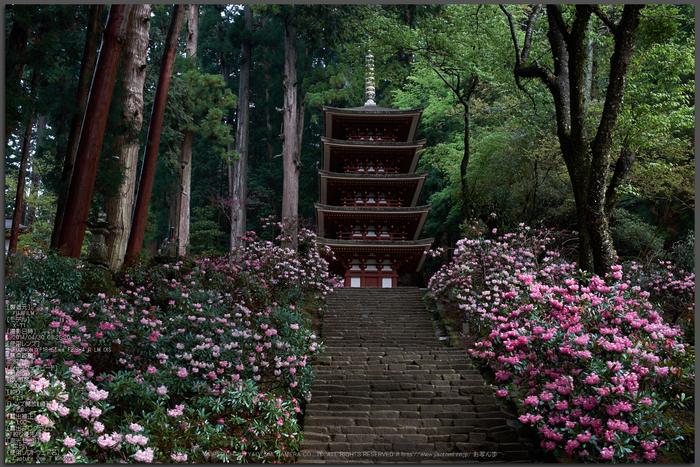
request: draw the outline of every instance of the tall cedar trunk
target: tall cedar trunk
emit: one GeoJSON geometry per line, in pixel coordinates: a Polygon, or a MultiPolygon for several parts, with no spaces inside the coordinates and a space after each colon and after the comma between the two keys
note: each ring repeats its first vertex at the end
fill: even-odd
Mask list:
{"type": "Polygon", "coordinates": [[[177,201],[176,206],[177,210],[176,221],[176,240],[178,247],[178,255],[181,256],[185,255],[189,246],[190,232],[190,204],[192,160],[192,154],[193,132],[189,131],[184,131],[180,149],[180,165],[179,184],[177,188],[177,201]]]}
{"type": "Polygon", "coordinates": [[[21,157],[17,188],[11,228],[8,252],[12,253],[17,251],[19,228],[24,198],[26,173],[32,129],[34,124],[31,116],[25,127],[21,151],[21,157]]]}
{"type": "Polygon", "coordinates": [[[51,249],[58,249],[58,239],[65,210],[66,197],[74,165],[84,115],[90,91],[91,80],[94,74],[97,61],[101,25],[104,5],[91,5],[89,15],[85,46],[83,53],[79,77],[76,106],[71,119],[68,141],[57,199],[57,206],[51,240],[51,249]]]}
{"type": "Polygon", "coordinates": [[[128,134],[118,136],[119,162],[123,177],[115,196],[107,198],[106,203],[107,220],[116,227],[106,239],[108,248],[108,264],[110,269],[116,271],[123,265],[131,222],[139,149],[139,134],[143,121],[143,93],[146,74],[146,66],[149,36],[151,8],[149,4],[137,4],[132,8],[130,23],[122,61],[124,94],[122,100],[123,113],[122,118],[129,128],[128,134]]]}
{"type": "Polygon", "coordinates": [[[531,36],[541,5],[530,12],[526,25],[525,40],[521,51],[516,35],[516,29],[511,14],[502,6],[501,8],[508,17],[516,53],[515,78],[538,78],[547,86],[554,99],[557,123],[557,132],[562,153],[572,185],[579,224],[579,266],[604,277],[610,270],[615,260],[615,252],[610,235],[608,221],[616,200],[609,198],[629,172],[634,161],[633,155],[622,153],[616,164],[615,173],[608,184],[610,151],[624,94],[625,81],[633,45],[633,35],[639,23],[642,5],[626,5],[618,24],[613,23],[596,5],[578,5],[570,27],[564,19],[560,5],[547,5],[549,43],[554,59],[554,72],[538,63],[528,63],[531,36]],[[586,122],[587,97],[591,94],[586,81],[587,68],[590,58],[586,32],[593,14],[599,17],[613,33],[615,48],[610,60],[610,76],[603,109],[593,142],[588,137],[591,131],[586,122]]]}
{"type": "Polygon", "coordinates": [[[266,133],[267,151],[268,161],[272,160],[274,156],[274,149],[271,118],[270,111],[269,100],[270,102],[270,77],[266,73],[265,78],[265,88],[266,116],[266,133]]]}
{"type": "MultiPolygon", "coordinates": [[[[252,64],[252,45],[250,36],[246,35],[241,43],[242,59],[240,67],[239,100],[237,115],[236,144],[236,150],[240,159],[233,164],[232,171],[233,179],[232,183],[231,232],[231,247],[234,248],[240,245],[240,237],[245,236],[246,229],[248,154],[250,107],[250,76],[252,64]]],[[[252,12],[249,5],[246,5],[244,11],[245,28],[248,32],[252,32],[252,12]]]]}
{"type": "Polygon", "coordinates": [[[107,119],[124,39],[125,29],[124,19],[128,13],[126,5],[112,5],[104,32],[102,45],[93,78],[71,180],[66,200],[67,209],[64,214],[58,241],[59,248],[66,255],[77,258],[80,254],[88,216],[107,119]]]}
{"type": "Polygon", "coordinates": [[[156,88],[152,112],[149,124],[147,141],[137,197],[134,210],[133,220],[125,257],[125,266],[132,266],[137,262],[140,256],[145,232],[148,210],[155,172],[161,131],[170,80],[177,48],[177,41],[187,5],[179,4],[174,6],[171,23],[167,35],[163,59],[161,65],[158,82],[156,88]]]}
{"type": "MultiPolygon", "coordinates": [[[[181,183],[178,189],[178,204],[177,231],[178,255],[185,255],[189,246],[190,230],[190,204],[192,160],[193,131],[185,131],[181,145],[180,163],[181,171],[180,179],[181,183]]],[[[187,32],[186,45],[186,55],[194,59],[196,57],[198,37],[199,5],[191,4],[188,10],[187,32]]]]}
{"type": "MultiPolygon", "coordinates": [[[[5,86],[6,97],[11,93],[18,96],[22,94],[21,80],[27,60],[26,54],[31,31],[31,14],[17,14],[18,5],[14,5],[15,9],[13,12],[13,24],[7,39],[7,49],[5,69],[5,75],[6,77],[5,86]]],[[[18,122],[19,115],[10,114],[10,109],[6,112],[5,133],[5,142],[7,143],[18,122]]],[[[19,8],[37,8],[34,6],[30,6],[20,5],[19,8]]]]}
{"type": "MultiPolygon", "coordinates": [[[[39,193],[39,183],[40,179],[37,166],[33,164],[29,177],[30,181],[30,188],[27,213],[27,230],[32,233],[37,214],[38,207],[36,203],[39,193]]],[[[37,119],[36,139],[35,148],[35,159],[39,153],[43,140],[44,131],[46,127],[46,115],[39,115],[37,119]]]]}
{"type": "MultiPolygon", "coordinates": [[[[302,164],[301,161],[301,155],[305,116],[305,101],[306,89],[299,87],[298,92],[298,103],[299,101],[297,112],[297,131],[295,155],[296,155],[296,165],[298,173],[297,178],[297,184],[298,182],[298,176],[300,172],[302,164]]],[[[306,42],[304,52],[305,58],[308,59],[310,52],[310,47],[309,42],[306,42]]],[[[302,67],[298,74],[304,77],[304,67],[302,67]]]]}
{"type": "Polygon", "coordinates": [[[297,84],[296,71],[297,54],[296,49],[296,29],[291,23],[292,12],[285,23],[285,38],[284,89],[283,126],[283,146],[282,150],[283,166],[283,186],[282,219],[289,227],[289,239],[284,246],[296,250],[298,246],[297,226],[298,218],[298,185],[300,164],[298,142],[297,84]]]}

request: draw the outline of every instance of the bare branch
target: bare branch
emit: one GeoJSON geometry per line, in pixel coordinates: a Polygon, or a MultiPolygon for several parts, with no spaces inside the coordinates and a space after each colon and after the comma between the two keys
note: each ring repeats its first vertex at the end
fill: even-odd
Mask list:
{"type": "Polygon", "coordinates": [[[617,25],[606,15],[600,9],[598,5],[591,5],[592,10],[595,15],[600,19],[613,34],[616,34],[617,29],[617,25]]]}
{"type": "Polygon", "coordinates": [[[542,4],[537,4],[529,15],[527,20],[524,44],[521,52],[517,37],[515,23],[511,14],[504,5],[500,4],[499,6],[501,10],[507,16],[511,33],[511,37],[515,48],[516,60],[514,74],[517,87],[529,97],[535,107],[536,105],[534,98],[525,88],[520,79],[523,77],[528,78],[535,77],[539,78],[545,83],[549,85],[552,81],[551,72],[537,61],[533,64],[526,66],[531,47],[532,36],[536,20],[540,13],[542,8],[542,4]]]}
{"type": "Polygon", "coordinates": [[[503,4],[499,4],[500,8],[504,13],[507,16],[510,28],[512,40],[514,45],[516,57],[516,67],[522,63],[521,57],[520,50],[514,24],[513,18],[509,11],[505,7],[503,4]]]}
{"type": "Polygon", "coordinates": [[[459,90],[454,87],[442,74],[436,67],[431,65],[433,69],[443,81],[453,92],[460,100],[461,102],[461,97],[459,93],[459,90]]]}
{"type": "Polygon", "coordinates": [[[620,154],[615,164],[614,171],[606,192],[605,211],[605,215],[609,220],[618,200],[619,196],[617,189],[624,184],[628,177],[632,167],[636,160],[637,154],[637,149],[631,149],[625,146],[626,147],[621,148],[620,154]]]}
{"type": "Polygon", "coordinates": [[[523,48],[522,55],[525,62],[527,61],[529,56],[531,45],[531,40],[534,29],[535,22],[542,8],[542,4],[537,4],[528,19],[528,20],[523,48]]]}

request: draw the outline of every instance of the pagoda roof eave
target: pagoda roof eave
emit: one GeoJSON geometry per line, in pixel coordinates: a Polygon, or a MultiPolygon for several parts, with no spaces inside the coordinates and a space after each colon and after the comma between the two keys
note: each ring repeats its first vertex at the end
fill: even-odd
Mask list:
{"type": "Polygon", "coordinates": [[[339,239],[332,239],[321,237],[316,237],[317,243],[325,245],[351,247],[353,246],[365,248],[395,247],[397,248],[430,247],[434,241],[434,238],[400,241],[363,241],[339,239]]]}
{"type": "Polygon", "coordinates": [[[351,207],[325,205],[320,203],[315,203],[314,205],[317,211],[322,212],[328,212],[349,213],[353,212],[360,213],[365,213],[375,215],[379,212],[389,214],[400,214],[412,212],[427,213],[431,210],[432,205],[426,205],[413,207],[379,208],[351,207]]]}
{"type": "Polygon", "coordinates": [[[372,184],[391,182],[395,185],[411,187],[413,195],[407,200],[408,206],[416,206],[423,186],[428,175],[428,172],[413,173],[385,174],[371,174],[343,173],[331,172],[323,170],[318,170],[320,191],[320,204],[327,205],[329,193],[328,181],[333,181],[341,185],[346,184],[374,185],[372,184]]]}
{"type": "Polygon", "coordinates": [[[421,269],[427,255],[427,251],[433,246],[434,238],[398,242],[386,241],[362,242],[352,240],[328,239],[321,237],[317,237],[317,243],[321,246],[326,245],[336,252],[340,253],[343,251],[352,252],[356,251],[361,252],[369,252],[376,251],[390,253],[397,253],[412,252],[416,253],[422,251],[420,258],[415,267],[415,273],[421,269]]]}
{"type": "Polygon", "coordinates": [[[319,203],[314,204],[317,217],[317,225],[320,233],[324,232],[326,227],[325,222],[327,217],[323,214],[334,214],[347,216],[353,214],[370,218],[384,217],[389,218],[393,216],[397,216],[409,214],[418,214],[417,224],[409,233],[409,237],[412,236],[413,240],[417,240],[422,230],[432,206],[428,205],[424,206],[393,208],[384,208],[348,207],[323,205],[319,203]]]}
{"type": "Polygon", "coordinates": [[[324,117],[325,127],[324,135],[328,137],[334,134],[333,125],[334,117],[340,119],[349,119],[353,120],[358,119],[378,119],[382,120],[389,119],[407,119],[407,123],[406,132],[399,139],[407,141],[412,141],[415,136],[418,125],[423,112],[423,108],[411,109],[395,109],[373,106],[366,106],[351,108],[339,108],[324,106],[322,108],[324,117]]]}
{"type": "Polygon", "coordinates": [[[406,109],[386,108],[387,107],[371,106],[367,105],[363,106],[348,108],[340,108],[329,106],[321,106],[324,113],[344,114],[351,115],[362,115],[367,114],[376,115],[380,114],[403,115],[422,114],[423,108],[406,109]]]}
{"type": "Polygon", "coordinates": [[[404,179],[409,180],[426,178],[429,172],[409,173],[385,174],[349,173],[333,172],[319,169],[318,173],[325,178],[341,179],[374,181],[383,179],[388,180],[399,180],[404,179]]]}
{"type": "Polygon", "coordinates": [[[415,147],[418,149],[422,149],[427,140],[425,139],[404,142],[398,141],[399,142],[386,141],[388,142],[380,141],[367,141],[345,140],[337,139],[325,136],[321,136],[320,138],[323,144],[326,144],[330,146],[358,146],[384,149],[385,148],[408,147],[415,147]]]}
{"type": "Polygon", "coordinates": [[[426,139],[406,142],[355,141],[347,140],[340,140],[322,136],[321,138],[322,166],[325,171],[331,169],[331,151],[341,151],[350,153],[355,151],[370,152],[380,155],[393,155],[392,151],[400,150],[401,152],[408,151],[410,154],[403,156],[406,160],[404,170],[407,172],[415,172],[419,161],[421,152],[426,142],[426,139]]]}

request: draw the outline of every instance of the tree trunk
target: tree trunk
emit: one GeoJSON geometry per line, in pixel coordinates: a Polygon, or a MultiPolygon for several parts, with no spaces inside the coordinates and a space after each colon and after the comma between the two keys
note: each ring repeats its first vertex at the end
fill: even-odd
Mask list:
{"type": "Polygon", "coordinates": [[[467,171],[470,154],[470,115],[468,103],[464,107],[463,117],[464,121],[464,151],[460,167],[460,177],[462,200],[462,215],[466,221],[466,219],[470,218],[471,213],[468,190],[467,171]]]}
{"type": "MultiPolygon", "coordinates": [[[[469,199],[467,173],[470,156],[470,104],[471,98],[479,83],[478,75],[472,74],[466,81],[462,87],[462,76],[458,73],[451,76],[457,80],[456,86],[451,83],[443,74],[439,69],[440,65],[436,64],[432,64],[432,68],[440,78],[452,91],[463,107],[464,135],[463,141],[464,145],[463,156],[460,165],[460,184],[462,199],[462,204],[461,208],[463,217],[467,220],[472,214],[472,204],[469,199]]],[[[426,59],[430,60],[429,56],[426,55],[426,59]]]]}
{"type": "MultiPolygon", "coordinates": [[[[241,44],[242,58],[240,69],[240,78],[238,95],[239,101],[237,115],[236,150],[240,159],[234,163],[232,169],[233,180],[231,193],[232,197],[231,216],[231,245],[232,249],[240,245],[240,237],[246,235],[246,228],[248,157],[249,124],[250,112],[250,76],[252,64],[252,45],[250,36],[246,35],[241,44]]],[[[252,12],[250,6],[246,4],[244,12],[245,27],[248,33],[252,32],[252,12]]]]}
{"type": "Polygon", "coordinates": [[[106,124],[121,53],[124,41],[125,28],[124,19],[128,13],[126,5],[112,5],[104,32],[102,45],[92,83],[75,160],[75,164],[66,200],[67,209],[64,214],[57,245],[66,255],[77,258],[80,254],[88,216],[106,124]]]}
{"type": "Polygon", "coordinates": [[[186,254],[189,246],[190,228],[190,203],[192,159],[192,152],[193,132],[189,131],[185,131],[181,142],[179,183],[177,187],[176,220],[176,230],[175,234],[178,247],[178,256],[182,256],[186,254]]]}
{"type": "Polygon", "coordinates": [[[115,196],[107,198],[106,203],[107,220],[115,226],[115,230],[107,236],[106,243],[108,247],[108,264],[110,269],[116,271],[123,265],[131,222],[139,148],[139,134],[143,121],[143,93],[146,74],[146,65],[149,36],[151,8],[149,4],[137,4],[132,8],[127,40],[123,54],[123,75],[124,95],[122,101],[123,110],[122,119],[129,127],[128,133],[118,137],[117,145],[121,148],[119,162],[123,177],[115,196]]]}
{"type": "Polygon", "coordinates": [[[292,12],[285,22],[285,39],[284,43],[285,51],[284,78],[283,137],[282,157],[283,161],[283,185],[282,220],[289,228],[289,237],[284,246],[296,250],[298,246],[297,226],[298,218],[298,185],[300,166],[298,139],[297,87],[296,64],[297,57],[296,44],[296,29],[291,23],[292,12]]]}
{"type": "Polygon", "coordinates": [[[126,252],[125,263],[128,267],[134,265],[140,257],[146,225],[148,210],[155,172],[161,131],[170,80],[177,48],[177,42],[184,17],[186,5],[179,4],[174,6],[171,23],[168,30],[163,59],[161,65],[148,132],[147,142],[133,217],[132,225],[126,252]]]}
{"type": "Polygon", "coordinates": [[[274,156],[274,149],[271,118],[269,101],[270,101],[269,75],[266,74],[265,77],[266,84],[265,91],[265,100],[266,104],[265,108],[266,116],[266,133],[267,151],[268,161],[272,160],[274,156]]]}
{"type": "Polygon", "coordinates": [[[19,229],[24,198],[26,173],[31,135],[34,123],[32,117],[30,117],[25,129],[22,145],[20,167],[19,171],[17,189],[13,214],[8,253],[14,253],[17,249],[19,229]]]}
{"type": "MultiPolygon", "coordinates": [[[[180,164],[181,170],[181,183],[178,189],[178,203],[177,234],[178,256],[186,255],[189,244],[190,232],[190,204],[192,160],[192,154],[193,132],[185,130],[181,146],[180,164]]],[[[199,5],[190,4],[188,12],[187,28],[186,49],[187,57],[196,58],[198,35],[199,5]]]]}
{"type": "MultiPolygon", "coordinates": [[[[39,195],[39,186],[40,178],[37,165],[33,164],[29,177],[30,181],[30,189],[27,206],[27,220],[26,225],[29,232],[33,232],[33,227],[36,220],[38,207],[36,203],[39,195]]],[[[43,141],[43,134],[46,127],[46,115],[40,115],[37,119],[36,139],[35,148],[35,159],[38,159],[39,152],[43,141]]]]}
{"type": "Polygon", "coordinates": [[[643,5],[626,5],[619,23],[614,28],[615,48],[610,60],[610,76],[602,116],[591,149],[591,173],[587,201],[587,226],[593,252],[594,269],[598,275],[604,276],[616,262],[616,254],[610,233],[606,208],[606,200],[608,176],[615,129],[622,104],[626,79],[633,48],[634,34],[640,20],[640,11],[643,5]]]}
{"type": "Polygon", "coordinates": [[[100,37],[100,30],[104,5],[91,5],[90,10],[85,45],[82,58],[78,84],[77,103],[71,119],[68,141],[57,199],[57,206],[51,240],[51,249],[58,249],[58,241],[65,209],[66,197],[72,173],[86,106],[89,97],[91,81],[96,67],[100,37]]]}

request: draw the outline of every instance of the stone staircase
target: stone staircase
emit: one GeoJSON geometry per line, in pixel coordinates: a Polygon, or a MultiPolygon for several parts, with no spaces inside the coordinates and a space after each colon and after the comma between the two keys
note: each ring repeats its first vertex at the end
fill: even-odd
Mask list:
{"type": "Polygon", "coordinates": [[[464,351],[443,346],[437,337],[418,288],[340,288],[327,297],[328,310],[323,319],[322,337],[327,349],[315,364],[317,374],[312,392],[312,400],[306,407],[304,422],[304,440],[297,462],[464,462],[468,461],[529,462],[530,457],[525,447],[518,442],[518,436],[496,404],[495,397],[464,351]]]}

